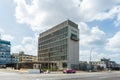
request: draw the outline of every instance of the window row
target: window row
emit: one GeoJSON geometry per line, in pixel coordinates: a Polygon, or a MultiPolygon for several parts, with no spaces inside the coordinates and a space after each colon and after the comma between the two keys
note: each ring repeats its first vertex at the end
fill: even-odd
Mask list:
{"type": "Polygon", "coordinates": [[[66,45],[68,44],[63,44],[65,45],[56,46],[48,49],[48,48],[38,51],[41,53],[51,52],[56,51],[61,51],[62,52],[65,48],[66,50],[68,46],[66,45]]]}
{"type": "Polygon", "coordinates": [[[52,61],[56,61],[67,60],[67,55],[63,55],[65,56],[59,56],[47,58],[48,57],[41,57],[40,56],[39,61],[48,61],[48,60],[52,61]]]}
{"type": "MultiPolygon", "coordinates": [[[[55,47],[61,45],[67,44],[67,39],[62,40],[51,43],[41,46],[39,43],[40,48],[39,46],[40,51],[41,50],[52,47],[55,47]]],[[[62,46],[60,47],[65,47],[63,46],[62,46]]]]}
{"type": "Polygon", "coordinates": [[[67,50],[65,48],[65,50],[61,52],[62,51],[58,51],[47,53],[42,53],[38,55],[41,57],[47,57],[51,56],[49,57],[53,56],[64,55],[68,54],[67,53],[67,50]]]}
{"type": "Polygon", "coordinates": [[[47,44],[51,42],[57,41],[65,38],[68,36],[68,33],[66,33],[64,34],[50,38],[48,38],[48,39],[41,42],[42,41],[39,41],[41,45],[47,44]]]}
{"type": "Polygon", "coordinates": [[[53,33],[41,38],[40,37],[40,41],[43,41],[52,37],[57,36],[61,34],[63,34],[67,32],[68,32],[68,27],[64,27],[66,28],[63,28],[57,31],[53,32],[53,33]]]}

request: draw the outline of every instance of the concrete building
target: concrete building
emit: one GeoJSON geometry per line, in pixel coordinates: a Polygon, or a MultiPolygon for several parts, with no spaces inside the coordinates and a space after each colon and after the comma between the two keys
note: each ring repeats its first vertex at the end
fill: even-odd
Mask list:
{"type": "Polygon", "coordinates": [[[37,63],[38,59],[37,56],[33,56],[33,55],[26,54],[22,51],[18,52],[20,53],[12,53],[11,56],[11,67],[15,68],[13,69],[17,69],[24,68],[29,69],[33,68],[33,64],[37,63]]]}
{"type": "Polygon", "coordinates": [[[11,54],[11,63],[19,63],[19,54],[18,53],[15,53],[11,54]]]}
{"type": "Polygon", "coordinates": [[[11,59],[10,54],[11,45],[9,41],[1,40],[0,38],[0,66],[6,66],[6,65],[11,63],[11,59]]]}
{"type": "Polygon", "coordinates": [[[107,68],[106,63],[103,61],[98,61],[96,64],[99,66],[104,68],[105,70],[107,68]]]}
{"type": "Polygon", "coordinates": [[[24,52],[20,52],[19,55],[19,62],[37,62],[38,61],[37,56],[29,55],[28,54],[24,54],[24,52]]]}
{"type": "MultiPolygon", "coordinates": [[[[75,69],[77,69],[79,65],[79,32],[78,25],[75,23],[69,20],[67,20],[63,22],[44,32],[39,35],[38,42],[38,61],[40,62],[49,63],[53,65],[54,65],[54,62],[59,69],[67,68],[72,69],[70,68],[75,69]]],[[[49,66],[49,65],[50,64],[46,65],[49,66]]]]}

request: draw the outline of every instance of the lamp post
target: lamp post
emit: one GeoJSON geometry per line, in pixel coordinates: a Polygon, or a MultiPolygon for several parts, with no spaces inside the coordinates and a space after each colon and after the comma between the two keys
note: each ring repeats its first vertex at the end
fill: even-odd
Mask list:
{"type": "Polygon", "coordinates": [[[91,58],[92,50],[95,48],[91,48],[90,53],[90,61],[89,62],[90,66],[90,70],[89,70],[91,73],[92,69],[91,70],[92,66],[91,58]]]}

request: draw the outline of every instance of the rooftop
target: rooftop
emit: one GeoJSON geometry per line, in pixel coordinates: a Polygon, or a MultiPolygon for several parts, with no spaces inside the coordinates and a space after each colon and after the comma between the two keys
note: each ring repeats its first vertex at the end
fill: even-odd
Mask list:
{"type": "Polygon", "coordinates": [[[1,40],[0,38],[0,44],[4,44],[11,45],[10,42],[11,41],[1,40]]]}
{"type": "Polygon", "coordinates": [[[69,25],[77,29],[78,29],[78,24],[75,23],[70,20],[67,20],[55,26],[50,29],[48,29],[48,30],[44,32],[39,35],[40,36],[48,32],[49,32],[54,29],[59,27],[69,25]]]}

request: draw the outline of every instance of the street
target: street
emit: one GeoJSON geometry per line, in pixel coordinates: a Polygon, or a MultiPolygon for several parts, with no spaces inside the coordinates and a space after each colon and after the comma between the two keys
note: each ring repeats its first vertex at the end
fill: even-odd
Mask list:
{"type": "Polygon", "coordinates": [[[116,72],[118,71],[113,71],[109,72],[105,71],[107,72],[78,72],[74,74],[68,74],[56,73],[44,74],[46,73],[40,74],[34,74],[26,73],[22,73],[11,71],[0,70],[0,79],[3,80],[120,80],[120,71],[116,72]]]}

